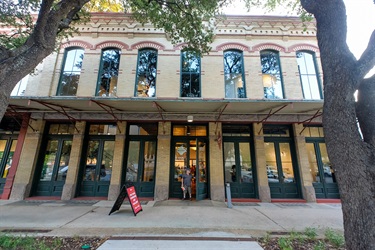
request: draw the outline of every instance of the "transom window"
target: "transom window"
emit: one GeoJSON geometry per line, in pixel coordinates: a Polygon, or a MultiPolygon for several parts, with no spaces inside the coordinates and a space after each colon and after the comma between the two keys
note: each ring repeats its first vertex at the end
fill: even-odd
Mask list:
{"type": "Polygon", "coordinates": [[[302,51],[297,51],[296,55],[300,77],[303,93],[304,99],[320,99],[322,98],[320,85],[316,67],[316,62],[314,54],[310,52],[302,51]]]}
{"type": "Polygon", "coordinates": [[[188,51],[182,51],[181,54],[181,97],[201,97],[200,84],[200,73],[201,69],[200,58],[193,53],[188,51]]]}
{"type": "Polygon", "coordinates": [[[225,98],[246,98],[244,75],[243,55],[242,51],[232,50],[228,50],[224,52],[224,67],[225,89],[225,98]]]}
{"type": "Polygon", "coordinates": [[[137,76],[136,83],[136,90],[135,97],[155,97],[156,87],[157,63],[157,50],[151,49],[141,49],[138,54],[137,76]]]}
{"type": "Polygon", "coordinates": [[[264,97],[268,99],[282,99],[284,98],[282,82],[281,69],[279,58],[279,52],[270,50],[265,50],[260,52],[261,63],[262,73],[262,78],[264,90],[264,97]]]}
{"type": "Polygon", "coordinates": [[[118,49],[110,48],[102,51],[101,60],[100,70],[97,88],[97,96],[110,97],[117,96],[117,86],[119,70],[120,57],[121,51],[118,49]]]}
{"type": "Polygon", "coordinates": [[[57,92],[57,96],[75,96],[77,92],[80,77],[84,55],[84,49],[80,48],[72,48],[65,51],[64,61],[62,71],[60,77],[59,86],[57,92]]]}

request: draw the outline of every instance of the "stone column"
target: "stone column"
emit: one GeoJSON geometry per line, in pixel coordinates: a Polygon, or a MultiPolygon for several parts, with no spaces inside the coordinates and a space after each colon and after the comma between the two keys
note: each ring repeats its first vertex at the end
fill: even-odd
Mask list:
{"type": "Polygon", "coordinates": [[[82,181],[78,179],[79,173],[80,162],[82,157],[82,152],[85,130],[86,122],[76,122],[75,125],[76,129],[74,131],[72,146],[69,159],[69,167],[66,178],[62,193],[61,200],[70,200],[75,197],[77,187],[77,183],[82,181]]]}
{"type": "Polygon", "coordinates": [[[257,174],[257,178],[259,197],[262,202],[271,202],[271,195],[269,186],[268,181],[266,166],[266,160],[264,142],[264,138],[263,133],[262,124],[253,123],[253,128],[254,139],[255,151],[255,155],[257,174]]]}
{"type": "Polygon", "coordinates": [[[211,196],[211,200],[218,201],[225,201],[224,173],[223,161],[222,140],[222,128],[221,123],[210,122],[209,125],[209,164],[208,168],[210,189],[211,196]],[[220,133],[220,137],[218,139],[218,133],[220,133]]]}
{"type": "Polygon", "coordinates": [[[39,150],[45,125],[45,121],[41,120],[33,120],[31,119],[24,142],[16,175],[15,176],[12,191],[9,199],[22,200],[26,197],[29,197],[31,192],[31,187],[35,172],[37,158],[39,154],[39,150]]]}
{"type": "Polygon", "coordinates": [[[127,123],[125,121],[117,124],[118,127],[115,140],[114,156],[113,159],[112,172],[109,190],[108,196],[108,200],[116,200],[120,192],[121,188],[122,178],[124,169],[123,165],[124,155],[124,151],[126,135],[126,127],[127,123]]]}
{"type": "Polygon", "coordinates": [[[302,194],[304,199],[308,202],[316,202],[316,197],[315,190],[312,183],[313,181],[311,174],[310,169],[308,154],[306,147],[305,136],[302,134],[300,134],[303,129],[303,124],[293,124],[294,138],[296,147],[297,159],[299,168],[301,183],[302,194]]]}
{"type": "Polygon", "coordinates": [[[159,122],[158,127],[157,155],[155,185],[154,200],[156,201],[167,200],[169,196],[170,174],[170,167],[171,135],[171,122],[159,122]]]}

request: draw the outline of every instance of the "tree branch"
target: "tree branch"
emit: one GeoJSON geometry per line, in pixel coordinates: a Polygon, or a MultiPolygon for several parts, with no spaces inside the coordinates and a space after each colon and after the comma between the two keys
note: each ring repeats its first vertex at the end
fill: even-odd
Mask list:
{"type": "Polygon", "coordinates": [[[368,46],[361,56],[361,57],[358,61],[358,77],[362,79],[363,78],[364,78],[367,73],[374,67],[375,63],[375,29],[372,33],[372,34],[369,41],[368,46]]]}

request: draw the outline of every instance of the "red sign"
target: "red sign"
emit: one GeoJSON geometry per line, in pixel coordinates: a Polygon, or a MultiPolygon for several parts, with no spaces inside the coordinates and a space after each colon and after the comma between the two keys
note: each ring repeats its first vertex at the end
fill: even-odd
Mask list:
{"type": "Polygon", "coordinates": [[[135,215],[141,211],[142,211],[142,208],[137,196],[134,186],[131,186],[127,188],[127,192],[129,201],[133,210],[134,214],[135,215]]]}

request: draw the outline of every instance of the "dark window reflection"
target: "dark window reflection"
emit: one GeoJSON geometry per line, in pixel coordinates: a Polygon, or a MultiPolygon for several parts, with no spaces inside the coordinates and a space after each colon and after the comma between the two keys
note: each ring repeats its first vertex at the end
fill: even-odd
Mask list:
{"type": "Polygon", "coordinates": [[[200,58],[193,54],[193,53],[186,51],[185,51],[181,53],[181,97],[200,97],[201,95],[200,84],[200,58]]]}
{"type": "Polygon", "coordinates": [[[264,50],[266,51],[261,51],[260,55],[261,59],[262,75],[263,84],[264,88],[264,97],[270,99],[283,99],[283,90],[281,76],[281,70],[279,60],[279,56],[278,52],[274,51],[264,50]]]}
{"type": "Polygon", "coordinates": [[[246,98],[244,80],[243,59],[242,52],[234,50],[224,51],[224,67],[225,89],[225,98],[246,98]]]}
{"type": "Polygon", "coordinates": [[[106,97],[117,96],[117,87],[118,77],[120,58],[120,53],[121,53],[119,49],[107,49],[102,51],[101,64],[101,70],[99,74],[98,91],[96,95],[106,97]]]}
{"type": "Polygon", "coordinates": [[[84,49],[72,49],[67,51],[66,51],[64,64],[62,72],[60,77],[60,81],[58,90],[57,95],[62,96],[74,96],[76,95],[79,82],[80,75],[82,67],[82,63],[84,55],[84,49]]]}
{"type": "Polygon", "coordinates": [[[157,51],[153,49],[144,49],[139,51],[138,58],[137,74],[136,89],[136,97],[155,97],[156,87],[157,63],[157,51]]]}
{"type": "Polygon", "coordinates": [[[304,98],[307,99],[321,99],[321,93],[318,81],[317,71],[315,65],[315,59],[313,54],[308,52],[298,51],[296,54],[298,66],[303,92],[304,98]]]}

